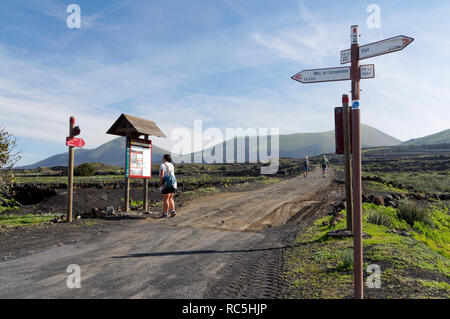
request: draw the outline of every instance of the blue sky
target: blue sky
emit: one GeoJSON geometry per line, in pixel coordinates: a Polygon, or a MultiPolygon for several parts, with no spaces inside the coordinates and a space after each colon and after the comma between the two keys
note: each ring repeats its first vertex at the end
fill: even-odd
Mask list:
{"type": "MultiPolygon", "coordinates": [[[[437,132],[449,128],[450,75],[448,62],[450,21],[450,4],[446,1],[284,1],[247,0],[135,1],[49,0],[33,1],[18,0],[0,2],[0,120],[17,138],[23,158],[19,164],[27,164],[64,151],[70,114],[75,116],[89,148],[93,148],[113,138],[104,133],[122,112],[154,120],[169,137],[173,128],[184,127],[192,129],[194,120],[204,120],[204,127],[233,128],[239,127],[280,128],[280,133],[315,132],[333,129],[333,108],[339,104],[341,95],[349,91],[351,85],[347,81],[304,85],[289,79],[292,75],[303,69],[339,66],[339,51],[349,47],[349,27],[355,23],[361,26],[361,44],[367,43],[402,34],[414,37],[415,41],[405,50],[363,61],[376,64],[376,78],[362,81],[361,106],[363,122],[404,140],[437,132]],[[82,14],[81,29],[69,29],[66,25],[66,7],[72,3],[79,4],[82,14]],[[381,7],[381,28],[368,28],[366,7],[374,2],[381,7]]],[[[174,141],[157,139],[154,143],[169,149],[174,141]]]]}

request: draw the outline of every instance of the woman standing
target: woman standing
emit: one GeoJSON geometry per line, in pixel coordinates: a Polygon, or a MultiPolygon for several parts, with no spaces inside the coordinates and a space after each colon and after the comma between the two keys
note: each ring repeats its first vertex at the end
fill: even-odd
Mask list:
{"type": "Polygon", "coordinates": [[[177,188],[177,182],[175,177],[174,166],[172,162],[171,156],[169,154],[165,154],[162,159],[162,163],[159,170],[160,183],[160,187],[162,195],[163,205],[163,214],[160,218],[165,218],[169,217],[168,214],[170,211],[170,217],[174,217],[176,215],[175,208],[175,204],[173,198],[173,196],[177,188]]]}
{"type": "Polygon", "coordinates": [[[309,170],[309,161],[308,156],[305,156],[304,165],[304,177],[307,177],[309,170]]]}

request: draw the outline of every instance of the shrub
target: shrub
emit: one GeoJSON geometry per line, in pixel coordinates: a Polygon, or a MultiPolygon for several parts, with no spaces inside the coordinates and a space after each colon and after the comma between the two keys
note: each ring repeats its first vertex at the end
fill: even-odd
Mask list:
{"type": "Polygon", "coordinates": [[[387,215],[382,212],[373,210],[370,210],[369,212],[368,221],[367,219],[368,222],[373,224],[380,225],[390,228],[392,228],[393,224],[391,216],[387,215]]]}
{"type": "Polygon", "coordinates": [[[15,152],[16,140],[13,135],[10,134],[3,125],[0,125],[0,212],[11,207],[11,205],[14,201],[13,197],[14,195],[11,188],[15,182],[14,175],[12,172],[12,168],[15,164],[20,158],[19,152],[15,152]]]}
{"type": "Polygon", "coordinates": [[[428,210],[426,206],[420,203],[407,200],[399,201],[397,212],[397,216],[401,219],[405,220],[410,226],[414,226],[415,221],[423,223],[432,227],[433,223],[431,219],[430,219],[428,210]]]}
{"type": "Polygon", "coordinates": [[[354,259],[353,250],[352,250],[346,249],[341,256],[340,261],[340,263],[336,269],[339,271],[347,271],[352,269],[354,264],[354,259]]]}
{"type": "Polygon", "coordinates": [[[77,176],[93,176],[96,170],[95,165],[94,165],[91,163],[85,163],[78,165],[74,170],[74,175],[77,176]]]}
{"type": "Polygon", "coordinates": [[[402,219],[398,218],[398,214],[397,209],[390,207],[379,206],[372,203],[363,203],[363,209],[365,217],[365,221],[376,224],[378,222],[385,223],[384,225],[392,229],[403,230],[407,231],[410,227],[407,222],[402,219]],[[372,215],[379,214],[383,215],[383,217],[378,217],[378,221],[376,222],[376,216],[370,217],[371,213],[372,215]],[[387,226],[390,220],[391,226],[387,226]]]}

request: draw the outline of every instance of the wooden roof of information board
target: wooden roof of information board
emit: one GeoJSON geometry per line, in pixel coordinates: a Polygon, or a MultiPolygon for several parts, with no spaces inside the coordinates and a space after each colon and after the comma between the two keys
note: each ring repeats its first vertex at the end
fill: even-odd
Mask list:
{"type": "Polygon", "coordinates": [[[133,137],[141,135],[148,135],[160,137],[166,137],[165,135],[156,124],[152,121],[137,117],[125,114],[121,114],[121,115],[115,122],[107,132],[107,134],[117,135],[122,136],[129,136],[133,137]]]}

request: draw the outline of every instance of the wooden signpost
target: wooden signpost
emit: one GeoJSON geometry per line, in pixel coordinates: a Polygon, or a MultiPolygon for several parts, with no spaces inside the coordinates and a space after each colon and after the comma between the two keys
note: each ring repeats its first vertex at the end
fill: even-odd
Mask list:
{"type": "MultiPolygon", "coordinates": [[[[374,65],[359,65],[360,60],[398,51],[403,49],[415,39],[402,35],[360,46],[359,45],[359,26],[355,25],[351,27],[351,48],[346,50],[341,51],[340,58],[341,64],[352,63],[349,68],[339,67],[323,69],[307,70],[302,71],[293,76],[292,79],[304,83],[311,83],[335,81],[347,80],[351,80],[352,106],[351,129],[352,137],[351,142],[353,174],[349,168],[350,155],[349,148],[349,140],[346,141],[347,147],[347,151],[345,151],[346,175],[346,195],[347,207],[353,197],[353,221],[354,255],[354,282],[355,298],[359,299],[363,299],[363,270],[362,227],[362,193],[361,170],[361,143],[360,120],[360,79],[373,78],[375,77],[374,65]],[[352,183],[352,193],[349,190],[352,183]],[[353,178],[351,182],[351,174],[353,178]]],[[[344,123],[349,120],[348,111],[348,95],[343,95],[344,123]]],[[[347,219],[347,228],[349,229],[349,219],[347,219]]],[[[348,125],[344,124],[344,128],[349,129],[348,125]]]]}
{"type": "Polygon", "coordinates": [[[351,82],[352,104],[352,175],[353,179],[352,184],[353,192],[353,224],[354,256],[354,295],[356,299],[363,299],[363,270],[362,227],[362,202],[361,169],[360,112],[360,79],[358,71],[359,67],[358,51],[359,47],[359,26],[351,26],[351,60],[352,78],[351,82]]]}
{"type": "Polygon", "coordinates": [[[79,127],[75,127],[75,117],[71,116],[69,120],[69,137],[66,138],[66,144],[69,148],[68,157],[68,196],[67,207],[66,222],[73,222],[72,212],[73,208],[73,183],[74,161],[74,147],[82,147],[86,144],[83,139],[73,137],[80,133],[79,127]]]}

